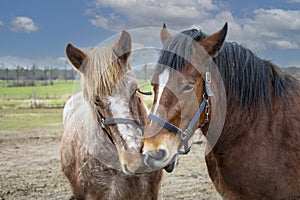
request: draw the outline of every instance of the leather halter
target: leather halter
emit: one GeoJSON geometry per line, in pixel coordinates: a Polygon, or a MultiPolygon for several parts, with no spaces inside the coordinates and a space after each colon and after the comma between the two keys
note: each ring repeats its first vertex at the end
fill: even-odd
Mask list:
{"type": "Polygon", "coordinates": [[[170,123],[151,113],[148,115],[148,119],[149,118],[160,125],[164,128],[168,129],[170,131],[181,135],[183,141],[184,149],[183,151],[179,150],[178,153],[179,155],[183,155],[188,153],[192,147],[188,145],[188,137],[187,137],[191,132],[193,128],[199,119],[204,110],[206,110],[206,118],[202,127],[209,121],[209,115],[210,111],[209,102],[209,97],[213,96],[213,93],[210,86],[211,80],[211,76],[209,66],[208,64],[206,68],[205,79],[203,78],[205,81],[205,91],[203,95],[203,99],[201,104],[199,108],[187,127],[184,131],[179,128],[176,126],[170,123]]]}

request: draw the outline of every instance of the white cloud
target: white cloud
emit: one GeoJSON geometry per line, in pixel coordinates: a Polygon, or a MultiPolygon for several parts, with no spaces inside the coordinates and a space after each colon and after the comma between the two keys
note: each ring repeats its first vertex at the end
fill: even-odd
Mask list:
{"type": "Polygon", "coordinates": [[[4,22],[3,23],[0,19],[0,27],[5,25],[4,22]]]}
{"type": "Polygon", "coordinates": [[[298,43],[296,42],[285,40],[271,40],[270,39],[269,44],[273,44],[275,46],[279,49],[298,49],[300,47],[298,43]]]}
{"type": "Polygon", "coordinates": [[[228,34],[227,40],[236,41],[245,45],[249,48],[256,51],[258,50],[275,49],[300,49],[300,33],[299,35],[300,27],[300,10],[296,11],[277,9],[258,9],[253,11],[253,16],[246,18],[241,18],[239,19],[233,16],[231,12],[227,10],[222,11],[214,16],[213,18],[207,19],[199,23],[198,26],[194,25],[193,27],[203,27],[204,31],[210,34],[217,31],[223,26],[225,21],[227,21],[229,25],[228,34]]]}
{"type": "MultiPolygon", "coordinates": [[[[195,1],[169,0],[165,1],[153,0],[143,0],[139,1],[135,0],[118,0],[114,1],[102,0],[96,0],[95,5],[96,9],[94,9],[95,17],[91,21],[92,25],[102,24],[105,29],[109,30],[113,29],[114,24],[120,24],[129,28],[157,26],[161,26],[163,22],[167,22],[170,26],[179,27],[186,27],[188,21],[190,22],[196,19],[199,21],[210,16],[208,11],[217,10],[219,9],[217,5],[213,4],[212,0],[207,0],[195,1]],[[111,16],[107,16],[96,14],[102,11],[103,8],[112,8],[114,17],[114,20],[112,24],[111,16]],[[126,20],[126,24],[120,19],[122,18],[126,20]],[[94,23],[98,18],[99,23],[94,23]],[[119,23],[115,22],[119,20],[119,23]],[[101,17],[99,20],[99,15],[101,17]],[[106,20],[102,19],[105,18],[106,20]]],[[[88,9],[87,13],[91,14],[91,9],[88,9]]]]}
{"type": "Polygon", "coordinates": [[[105,17],[101,15],[97,15],[92,19],[90,21],[91,24],[96,27],[100,27],[106,30],[114,31],[117,32],[123,29],[123,27],[125,27],[123,23],[119,18],[118,16],[113,13],[112,13],[108,16],[110,17],[105,17]]]}
{"type": "Polygon", "coordinates": [[[214,16],[213,18],[205,20],[201,24],[200,22],[200,27],[204,27],[205,31],[212,33],[216,31],[222,27],[225,21],[227,21],[229,25],[228,35],[227,40],[236,41],[245,45],[249,48],[256,51],[258,50],[275,49],[295,49],[300,48],[300,34],[299,36],[300,25],[298,20],[291,20],[300,18],[300,11],[291,11],[278,9],[274,10],[275,9],[269,10],[259,9],[253,11],[253,16],[248,18],[243,18],[239,19],[233,16],[230,11],[223,11],[214,16]],[[292,23],[285,23],[289,21],[292,23]]]}
{"type": "Polygon", "coordinates": [[[31,18],[23,16],[18,16],[13,19],[11,25],[12,25],[11,30],[11,31],[19,33],[29,33],[37,31],[38,29],[37,25],[34,22],[31,18]]]}
{"type": "Polygon", "coordinates": [[[272,9],[258,9],[253,11],[254,17],[251,19],[244,19],[244,34],[248,36],[250,32],[256,37],[251,39],[252,41],[256,40],[264,44],[265,48],[273,48],[273,47],[281,49],[295,49],[300,48],[300,38],[299,34],[300,26],[300,10],[294,10],[272,9]]]}
{"type": "Polygon", "coordinates": [[[273,32],[280,31],[299,31],[300,29],[300,10],[293,10],[273,9],[268,9],[270,10],[262,9],[256,9],[258,10],[254,10],[255,17],[253,21],[251,22],[251,21],[249,22],[254,24],[254,25],[258,25],[262,28],[266,29],[269,31],[275,31],[273,32]]]}
{"type": "Polygon", "coordinates": [[[97,15],[92,19],[90,20],[91,24],[96,27],[101,27],[105,29],[106,30],[108,30],[108,27],[109,19],[106,18],[101,15],[97,15]]]}
{"type": "MultiPolygon", "coordinates": [[[[180,31],[181,30],[193,27],[198,27],[209,34],[215,32],[223,27],[224,23],[228,21],[229,27],[228,36],[227,40],[235,41],[242,43],[253,50],[278,49],[296,49],[300,48],[300,10],[268,9],[255,9],[248,17],[238,18],[230,11],[230,6],[221,3],[217,4],[212,0],[197,0],[193,1],[171,0],[162,1],[156,0],[117,0],[113,1],[105,0],[95,0],[94,8],[89,8],[88,12],[92,19],[90,20],[91,24],[97,27],[101,27],[107,30],[118,32],[122,29],[128,29],[140,27],[161,27],[163,21],[167,23],[168,28],[180,31]],[[105,14],[105,8],[109,8],[112,10],[110,14],[105,14]]],[[[289,0],[295,2],[299,2],[300,0],[289,0]]]]}

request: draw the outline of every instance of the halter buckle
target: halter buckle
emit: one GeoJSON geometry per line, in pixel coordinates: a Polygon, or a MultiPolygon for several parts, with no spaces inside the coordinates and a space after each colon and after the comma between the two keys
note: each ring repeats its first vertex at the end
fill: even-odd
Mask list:
{"type": "Polygon", "coordinates": [[[211,82],[211,73],[207,71],[206,73],[205,80],[207,84],[210,84],[211,82]]]}
{"type": "Polygon", "coordinates": [[[184,131],[183,131],[180,133],[182,137],[183,140],[187,135],[189,135],[191,131],[188,129],[184,131]]]}
{"type": "Polygon", "coordinates": [[[100,119],[100,123],[102,128],[105,128],[105,119],[101,117],[100,119]]]}
{"type": "Polygon", "coordinates": [[[208,96],[213,96],[213,93],[210,86],[212,80],[211,77],[211,73],[207,71],[205,75],[205,89],[208,96]]]}

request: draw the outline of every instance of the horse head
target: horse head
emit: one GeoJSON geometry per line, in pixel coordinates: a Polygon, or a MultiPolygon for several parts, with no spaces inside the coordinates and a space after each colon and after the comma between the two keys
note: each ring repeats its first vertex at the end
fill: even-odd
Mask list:
{"type": "MultiPolygon", "coordinates": [[[[124,30],[117,42],[112,46],[97,48],[93,48],[88,52],[79,49],[68,43],[66,49],[66,54],[76,70],[80,72],[82,79],[83,94],[84,98],[88,103],[93,113],[93,117],[97,124],[98,130],[102,131],[103,135],[109,139],[109,140],[116,149],[121,167],[126,174],[139,173],[140,168],[143,164],[141,157],[141,150],[143,146],[143,127],[146,123],[147,118],[146,113],[146,108],[138,92],[138,85],[135,76],[131,70],[129,62],[131,47],[131,36],[124,30]]],[[[81,137],[88,137],[86,134],[81,137]]],[[[113,158],[107,157],[108,160],[113,158]]]]}
{"type": "Polygon", "coordinates": [[[220,50],[224,42],[227,32],[227,23],[220,31],[208,36],[196,30],[188,30],[173,36],[169,33],[165,25],[161,32],[161,40],[163,44],[163,48],[155,71],[152,78],[152,84],[154,91],[154,100],[150,116],[151,122],[145,127],[144,134],[144,144],[143,149],[144,163],[153,170],[163,168],[167,171],[171,172],[176,164],[178,154],[185,154],[189,152],[188,140],[197,128],[207,129],[211,111],[209,105],[212,101],[208,98],[213,95],[211,81],[210,67],[211,57],[215,57],[220,50]],[[180,150],[183,146],[184,150],[180,150]]]}

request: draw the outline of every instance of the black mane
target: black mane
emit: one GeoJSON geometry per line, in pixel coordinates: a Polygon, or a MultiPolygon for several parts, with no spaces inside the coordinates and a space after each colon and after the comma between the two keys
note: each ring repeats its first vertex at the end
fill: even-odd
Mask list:
{"type": "MultiPolygon", "coordinates": [[[[218,55],[213,59],[218,68],[223,79],[227,95],[227,99],[231,102],[238,102],[241,108],[257,108],[263,103],[271,109],[271,98],[274,93],[277,98],[283,97],[299,88],[299,83],[292,77],[282,73],[278,66],[275,65],[271,62],[260,58],[251,51],[243,46],[233,42],[226,42],[218,55]]],[[[199,41],[208,36],[200,31],[193,29],[191,30],[187,30],[168,39],[163,48],[158,63],[165,66],[172,68],[178,71],[183,69],[189,63],[185,58],[189,58],[193,51],[192,41],[194,40],[199,41]],[[171,52],[183,52],[183,57],[171,52]]]]}
{"type": "Polygon", "coordinates": [[[262,59],[256,56],[253,52],[239,44],[227,42],[217,57],[213,59],[218,68],[223,79],[228,98],[233,101],[237,95],[241,107],[253,106],[258,107],[264,99],[266,106],[271,107],[271,96],[273,91],[276,97],[283,97],[295,89],[295,79],[281,72],[278,66],[267,60],[262,59]]]}

